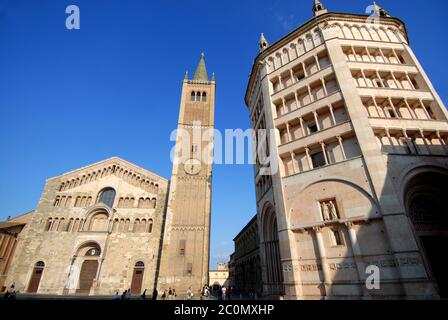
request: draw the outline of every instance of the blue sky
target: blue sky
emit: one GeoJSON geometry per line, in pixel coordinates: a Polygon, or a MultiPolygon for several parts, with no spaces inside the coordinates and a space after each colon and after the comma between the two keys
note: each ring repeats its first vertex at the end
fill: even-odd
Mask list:
{"type": "MultiPolygon", "coordinates": [[[[194,73],[201,51],[205,52],[208,72],[215,72],[217,84],[216,127],[223,131],[227,128],[249,128],[249,118],[243,99],[252,62],[257,53],[257,44],[260,32],[264,32],[269,41],[273,42],[311,17],[312,0],[246,1],[212,1],[76,0],[67,1],[47,0],[0,0],[0,194],[0,220],[34,209],[37,204],[46,178],[114,156],[119,156],[168,178],[171,172],[169,134],[176,127],[181,85],[185,70],[194,73]],[[65,28],[65,7],[71,4],[79,5],[81,13],[81,30],[70,31],[65,28]]],[[[224,259],[233,249],[232,239],[255,213],[255,202],[252,167],[248,165],[216,165],[214,169],[212,204],[211,266],[224,259]]],[[[421,1],[407,0],[384,0],[379,3],[407,24],[412,47],[443,100],[447,102],[448,92],[444,81],[447,44],[443,36],[447,31],[448,24],[445,14],[448,8],[447,1],[431,1],[431,7],[421,1]]],[[[363,13],[371,1],[349,0],[322,0],[330,11],[363,13]]]]}

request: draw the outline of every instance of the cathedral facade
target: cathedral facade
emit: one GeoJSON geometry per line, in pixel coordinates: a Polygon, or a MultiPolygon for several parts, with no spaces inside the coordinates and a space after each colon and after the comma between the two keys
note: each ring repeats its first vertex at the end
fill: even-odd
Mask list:
{"type": "MultiPolygon", "coordinates": [[[[163,290],[172,287],[180,294],[189,287],[197,293],[208,281],[211,181],[211,163],[198,156],[203,149],[210,149],[212,141],[196,145],[192,141],[185,147],[192,152],[191,156],[173,167],[173,177],[171,181],[127,161],[115,157],[51,178],[47,180],[39,203],[23,230],[18,234],[13,257],[4,283],[6,288],[14,283],[15,290],[26,293],[65,295],[79,294],[84,295],[110,295],[116,292],[130,289],[132,293],[139,294],[147,288],[149,294],[154,289],[163,290]]],[[[180,105],[179,126],[191,127],[196,121],[209,128],[213,126],[215,81],[209,81],[203,55],[192,80],[185,76],[180,105]]],[[[181,146],[176,141],[176,152],[181,152],[181,146]]]]}
{"type": "Polygon", "coordinates": [[[447,297],[448,283],[444,270],[443,249],[448,243],[447,211],[443,201],[448,179],[448,112],[411,48],[404,23],[376,4],[372,6],[373,16],[328,12],[323,3],[315,0],[313,8],[314,17],[271,45],[262,34],[259,45],[260,51],[254,62],[245,98],[249,110],[252,129],[275,130],[274,138],[268,137],[267,144],[270,153],[264,158],[258,158],[255,167],[255,178],[263,292],[267,296],[283,296],[294,299],[322,299],[425,298],[447,297]],[[379,288],[371,289],[366,285],[373,270],[378,271],[379,288]],[[278,159],[278,171],[271,163],[268,158],[278,159]]]}

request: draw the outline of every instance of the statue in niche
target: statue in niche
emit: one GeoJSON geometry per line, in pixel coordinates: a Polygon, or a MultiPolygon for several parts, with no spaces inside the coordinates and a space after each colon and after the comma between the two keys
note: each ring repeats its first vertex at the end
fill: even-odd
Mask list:
{"type": "Polygon", "coordinates": [[[327,203],[326,202],[322,202],[321,205],[321,210],[324,222],[325,221],[329,221],[331,220],[330,215],[330,209],[327,203]]]}
{"type": "Polygon", "coordinates": [[[336,207],[333,200],[329,201],[328,203],[330,214],[331,220],[338,220],[339,218],[338,216],[336,207]]]}

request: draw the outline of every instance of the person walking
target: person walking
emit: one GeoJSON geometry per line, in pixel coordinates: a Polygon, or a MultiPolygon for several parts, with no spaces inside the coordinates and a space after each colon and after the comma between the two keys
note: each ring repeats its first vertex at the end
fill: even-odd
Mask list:
{"type": "Polygon", "coordinates": [[[147,289],[145,289],[142,294],[141,296],[142,300],[146,300],[146,293],[147,289]]]}
{"type": "Polygon", "coordinates": [[[122,293],[121,298],[122,301],[126,300],[127,292],[127,290],[126,290],[122,293]]]}
{"type": "Polygon", "coordinates": [[[187,297],[186,295],[187,300],[191,300],[193,296],[193,293],[191,287],[189,287],[187,291],[187,297]]]}
{"type": "Polygon", "coordinates": [[[157,300],[158,292],[156,288],[154,288],[152,295],[151,300],[157,300]]]}
{"type": "Polygon", "coordinates": [[[177,295],[174,287],[172,290],[173,296],[173,300],[175,300],[177,295]]]}
{"type": "Polygon", "coordinates": [[[227,290],[225,286],[222,286],[222,290],[221,288],[222,292],[222,300],[226,300],[226,294],[227,290]]]}
{"type": "Polygon", "coordinates": [[[112,299],[113,300],[115,301],[120,300],[119,291],[116,291],[112,299]]]}
{"type": "Polygon", "coordinates": [[[168,291],[168,300],[172,300],[173,292],[171,288],[171,286],[168,291]]]}

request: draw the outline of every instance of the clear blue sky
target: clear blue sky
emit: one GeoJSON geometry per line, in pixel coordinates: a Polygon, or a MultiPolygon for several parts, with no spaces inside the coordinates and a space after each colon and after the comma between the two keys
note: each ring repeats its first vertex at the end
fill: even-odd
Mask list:
{"type": "MultiPolygon", "coordinates": [[[[182,79],[187,68],[193,74],[201,51],[205,52],[208,72],[215,71],[217,84],[216,127],[221,130],[228,128],[247,128],[250,124],[243,98],[252,62],[257,52],[257,44],[260,32],[264,32],[269,41],[273,42],[311,17],[312,0],[180,1],[106,0],[74,0],[68,1],[46,0],[0,0],[0,220],[36,208],[46,178],[113,156],[119,156],[168,178],[171,172],[169,134],[176,127],[182,79]],[[65,28],[65,7],[70,4],[79,5],[81,12],[81,30],[69,31],[65,28]]],[[[233,250],[232,239],[255,213],[255,203],[252,167],[247,165],[222,165],[214,167],[213,185],[211,263],[213,267],[233,250]]],[[[409,0],[381,0],[380,4],[407,23],[413,48],[443,100],[447,102],[446,76],[447,28],[447,1],[428,2],[409,0]]],[[[331,11],[363,13],[371,1],[322,0],[331,11]]]]}

